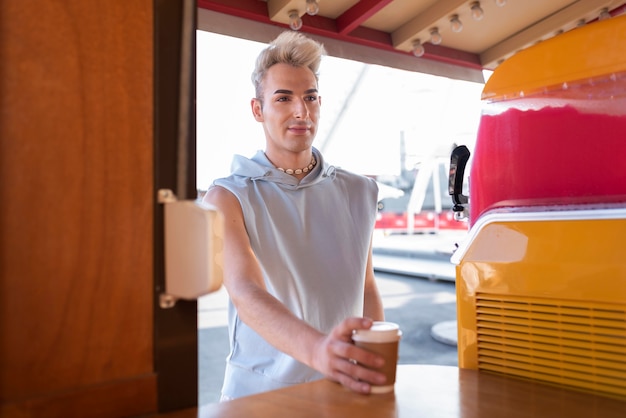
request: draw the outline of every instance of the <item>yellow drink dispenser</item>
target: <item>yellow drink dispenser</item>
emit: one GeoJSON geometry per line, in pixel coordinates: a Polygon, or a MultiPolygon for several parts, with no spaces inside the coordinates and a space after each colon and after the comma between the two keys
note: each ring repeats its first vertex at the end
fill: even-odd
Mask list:
{"type": "Polygon", "coordinates": [[[626,15],[573,30],[521,52],[505,62],[492,74],[483,91],[484,106],[470,173],[469,202],[470,232],[452,258],[456,266],[459,366],[544,382],[626,400],[626,250],[623,243],[626,236],[626,32],[626,15]]]}

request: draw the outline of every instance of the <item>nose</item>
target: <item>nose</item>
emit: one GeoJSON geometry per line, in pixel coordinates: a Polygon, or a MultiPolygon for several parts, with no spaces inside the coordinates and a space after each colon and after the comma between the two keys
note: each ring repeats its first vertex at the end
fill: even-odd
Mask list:
{"type": "Polygon", "coordinates": [[[309,114],[309,110],[306,101],[302,99],[297,99],[299,100],[295,100],[294,105],[295,106],[294,111],[294,116],[301,119],[303,118],[307,118],[309,114]]]}

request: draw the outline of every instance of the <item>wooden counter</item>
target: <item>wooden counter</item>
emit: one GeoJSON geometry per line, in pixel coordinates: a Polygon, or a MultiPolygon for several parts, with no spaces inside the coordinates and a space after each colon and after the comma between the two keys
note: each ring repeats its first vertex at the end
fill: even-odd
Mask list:
{"type": "Polygon", "coordinates": [[[484,418],[544,417],[591,418],[626,417],[626,402],[541,384],[451,366],[399,365],[395,393],[379,395],[362,395],[351,392],[336,383],[324,380],[220,403],[205,405],[196,410],[181,411],[166,416],[172,418],[264,417],[271,418],[281,417],[310,418],[330,417],[381,418],[447,417],[484,418]]]}

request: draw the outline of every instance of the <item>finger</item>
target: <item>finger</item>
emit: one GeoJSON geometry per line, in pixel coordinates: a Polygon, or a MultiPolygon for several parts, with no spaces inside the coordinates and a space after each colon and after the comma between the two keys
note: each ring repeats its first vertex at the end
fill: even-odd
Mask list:
{"type": "Polygon", "coordinates": [[[386,381],[386,375],[378,370],[371,369],[363,366],[362,364],[356,363],[352,361],[349,361],[340,366],[340,372],[346,375],[355,380],[377,385],[383,385],[386,381]]]}
{"type": "Polygon", "coordinates": [[[337,373],[333,376],[327,376],[327,378],[334,382],[336,382],[349,389],[355,392],[366,394],[370,393],[371,389],[371,385],[369,383],[355,380],[346,375],[339,373],[337,373]]]}
{"type": "Polygon", "coordinates": [[[354,330],[361,329],[367,329],[371,328],[373,322],[370,318],[352,317],[346,319],[333,329],[332,333],[335,338],[339,338],[345,341],[351,341],[352,334],[354,330]]]}
{"type": "Polygon", "coordinates": [[[331,350],[335,356],[341,359],[346,359],[358,363],[362,366],[373,369],[377,369],[384,366],[385,358],[379,354],[357,346],[351,343],[337,341],[331,345],[331,350]]]}
{"type": "Polygon", "coordinates": [[[369,393],[372,385],[382,385],[386,383],[386,378],[384,374],[371,370],[365,368],[359,365],[349,362],[345,362],[334,374],[334,378],[343,385],[357,392],[365,393],[369,393]]]}
{"type": "Polygon", "coordinates": [[[378,370],[384,365],[384,358],[378,354],[371,352],[350,344],[338,342],[333,344],[332,348],[336,357],[332,365],[332,369],[355,380],[359,380],[376,384],[384,384],[385,380],[385,375],[378,370]]]}
{"type": "Polygon", "coordinates": [[[340,375],[339,379],[336,380],[340,383],[345,387],[355,392],[366,394],[369,394],[371,391],[371,386],[368,382],[360,381],[354,379],[349,376],[345,375],[340,375]]]}

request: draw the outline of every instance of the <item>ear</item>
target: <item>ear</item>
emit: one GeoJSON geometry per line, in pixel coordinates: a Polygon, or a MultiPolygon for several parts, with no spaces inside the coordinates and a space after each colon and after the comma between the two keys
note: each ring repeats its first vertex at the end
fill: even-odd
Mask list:
{"type": "Polygon", "coordinates": [[[253,98],[251,101],[251,107],[253,115],[256,121],[260,122],[264,122],[262,107],[261,102],[258,98],[253,98]]]}

